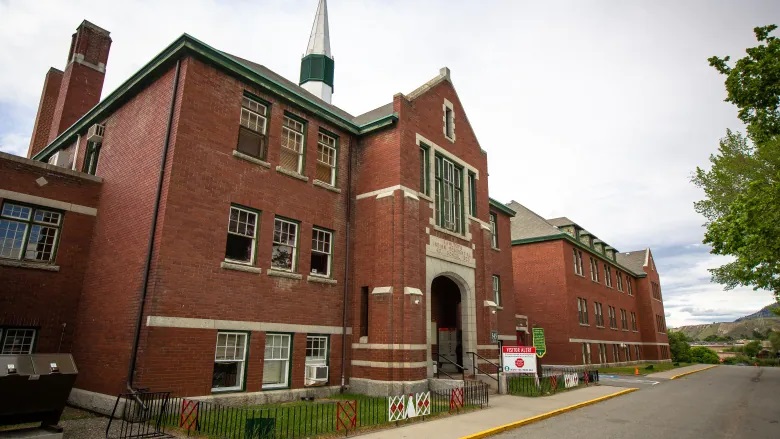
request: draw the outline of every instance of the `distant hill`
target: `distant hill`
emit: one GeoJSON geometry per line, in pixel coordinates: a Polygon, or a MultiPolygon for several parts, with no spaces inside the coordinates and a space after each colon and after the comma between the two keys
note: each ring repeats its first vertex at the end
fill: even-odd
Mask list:
{"type": "Polygon", "coordinates": [[[751,338],[754,330],[764,334],[769,328],[776,332],[780,332],[780,317],[770,310],[779,306],[776,303],[763,308],[757,312],[737,319],[733,322],[728,322],[681,326],[672,330],[682,332],[689,338],[693,340],[703,340],[707,337],[713,335],[721,337],[730,337],[735,340],[747,338],[751,338]]]}
{"type": "Polygon", "coordinates": [[[734,321],[739,322],[746,320],[762,317],[777,317],[777,314],[772,313],[772,309],[778,308],[780,305],[776,304],[771,304],[763,308],[759,311],[755,313],[745,316],[739,318],[734,321]]]}

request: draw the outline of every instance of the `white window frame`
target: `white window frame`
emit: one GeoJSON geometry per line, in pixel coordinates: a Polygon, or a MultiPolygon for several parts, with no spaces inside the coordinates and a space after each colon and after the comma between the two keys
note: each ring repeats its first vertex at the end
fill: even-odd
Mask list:
{"type": "MultiPolygon", "coordinates": [[[[4,247],[0,248],[0,259],[21,260],[49,264],[54,262],[59,242],[60,233],[63,222],[63,213],[53,210],[6,200],[0,204],[0,221],[7,223],[9,228],[14,225],[16,232],[22,231],[21,244],[18,254],[10,253],[6,256],[2,255],[4,247]],[[38,239],[43,229],[54,230],[48,259],[28,256],[31,252],[34,256],[42,252],[35,250],[38,242],[32,243],[32,250],[30,240],[37,227],[38,239]]],[[[9,248],[13,252],[13,246],[9,248]]],[[[5,238],[2,242],[9,240],[5,238]]],[[[12,243],[18,241],[14,239],[12,243]]]]}
{"type": "Polygon", "coordinates": [[[596,259],[595,258],[591,256],[590,260],[591,280],[598,283],[599,281],[598,263],[596,259]]]}
{"type": "Polygon", "coordinates": [[[285,367],[283,367],[284,372],[284,379],[283,383],[269,384],[262,383],[262,389],[289,388],[289,382],[291,366],[292,346],[292,338],[291,334],[279,333],[266,333],[264,356],[264,368],[263,372],[265,375],[265,365],[270,361],[275,361],[282,362],[285,367]],[[285,344],[275,345],[277,344],[272,345],[272,358],[267,356],[268,352],[269,340],[286,340],[286,345],[287,355],[285,359],[281,353],[285,348],[285,344]],[[275,349],[280,349],[280,355],[274,355],[275,349]]]}
{"type": "Polygon", "coordinates": [[[297,169],[293,171],[302,174],[303,159],[305,147],[305,123],[298,120],[287,115],[284,115],[282,131],[281,147],[297,154],[297,169]]]}
{"type": "Polygon", "coordinates": [[[575,274],[582,276],[584,276],[583,272],[582,255],[581,251],[576,248],[573,248],[574,268],[575,274]]]}
{"type": "Polygon", "coordinates": [[[14,355],[31,354],[35,346],[37,333],[37,330],[33,328],[7,327],[5,328],[0,328],[0,355],[14,355]],[[23,332],[21,336],[23,341],[21,345],[17,345],[16,343],[8,344],[9,334],[12,330],[14,334],[14,339],[20,336],[15,332],[23,332]],[[25,351],[20,349],[26,347],[24,340],[28,336],[29,333],[29,345],[25,351]]]}
{"type": "Polygon", "coordinates": [[[338,159],[337,137],[336,138],[321,131],[318,134],[317,158],[318,164],[324,165],[330,167],[330,176],[328,180],[323,182],[336,187],[336,174],[338,159]]]}
{"type": "Polygon", "coordinates": [[[618,270],[616,270],[616,276],[617,290],[621,292],[623,292],[623,285],[622,272],[618,270]]]}
{"type": "Polygon", "coordinates": [[[605,271],[605,283],[608,288],[612,288],[613,284],[612,283],[611,268],[608,264],[604,263],[605,271]]]}
{"type": "Polygon", "coordinates": [[[496,275],[492,275],[492,285],[494,302],[495,302],[497,306],[501,306],[501,287],[500,276],[496,275]]]}
{"type": "Polygon", "coordinates": [[[497,214],[491,212],[489,215],[490,228],[491,232],[491,244],[493,249],[499,249],[498,243],[497,224],[497,214]]]}
{"type": "Polygon", "coordinates": [[[327,269],[326,273],[315,273],[310,263],[310,274],[316,276],[327,277],[327,278],[331,277],[333,256],[332,252],[333,248],[333,232],[317,227],[312,227],[312,256],[314,253],[327,255],[327,269]],[[318,235],[328,235],[328,239],[326,244],[324,240],[320,240],[318,235]]]}
{"type": "Polygon", "coordinates": [[[242,103],[240,121],[240,125],[246,128],[262,135],[266,135],[267,123],[267,106],[264,104],[246,96],[242,96],[242,103]]]}
{"type": "Polygon", "coordinates": [[[449,100],[445,99],[442,107],[443,113],[443,133],[445,138],[452,142],[456,141],[455,128],[455,117],[454,106],[449,100]]]}
{"type": "Polygon", "coordinates": [[[305,363],[307,366],[312,365],[321,365],[323,366],[328,364],[328,353],[329,337],[325,335],[307,335],[306,356],[305,363]],[[323,351],[323,356],[310,356],[309,341],[317,341],[320,345],[314,349],[323,351]]]}
{"type": "MultiPolygon", "coordinates": [[[[251,247],[251,252],[250,261],[246,261],[231,259],[225,256],[225,261],[227,262],[246,265],[254,265],[256,258],[257,231],[259,219],[258,213],[254,211],[237,206],[231,205],[230,207],[228,223],[228,234],[245,237],[250,237],[248,234],[239,232],[241,225],[241,213],[247,213],[247,219],[254,217],[253,232],[251,238],[252,242],[251,247]],[[231,231],[232,214],[234,210],[238,212],[237,227],[236,231],[231,231]]],[[[244,232],[249,224],[247,221],[244,225],[244,232]]]]}
{"type": "Polygon", "coordinates": [[[216,341],[214,359],[214,363],[240,363],[238,374],[237,386],[212,388],[212,392],[232,391],[244,389],[244,378],[246,367],[246,362],[248,346],[248,334],[244,332],[222,331],[218,331],[216,341]],[[227,354],[227,349],[232,347],[229,343],[231,337],[235,337],[235,341],[232,346],[234,354],[232,360],[227,358],[219,359],[218,356],[220,345],[220,335],[226,335],[225,354],[227,354]],[[243,358],[237,359],[234,353],[239,346],[239,340],[242,340],[242,344],[243,358]]]}
{"type": "Polygon", "coordinates": [[[627,274],[626,279],[627,292],[629,296],[633,296],[632,285],[631,279],[627,274]]]}
{"type": "Polygon", "coordinates": [[[465,232],[464,221],[464,212],[463,177],[464,169],[458,164],[442,155],[438,155],[435,160],[436,170],[435,174],[436,186],[436,217],[437,223],[443,228],[454,233],[462,234],[465,232]]]}
{"type": "Polygon", "coordinates": [[[299,223],[279,217],[275,217],[274,226],[274,234],[272,242],[272,256],[271,267],[273,270],[295,272],[297,268],[297,249],[298,245],[299,223]],[[292,247],[292,259],[290,268],[283,268],[274,265],[273,258],[273,246],[277,245],[288,247],[292,247]],[[277,225],[289,225],[286,233],[283,228],[278,232],[280,237],[284,233],[289,234],[290,226],[294,227],[295,232],[292,234],[293,238],[292,246],[289,242],[282,242],[281,240],[277,240],[277,225]]]}

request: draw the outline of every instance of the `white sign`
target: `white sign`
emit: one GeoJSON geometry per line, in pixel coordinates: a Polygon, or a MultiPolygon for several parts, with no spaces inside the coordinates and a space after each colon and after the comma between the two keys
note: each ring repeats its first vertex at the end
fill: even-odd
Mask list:
{"type": "Polygon", "coordinates": [[[392,396],[388,396],[388,418],[391,422],[400,420],[429,415],[431,414],[430,391],[415,394],[392,396]]]}
{"type": "Polygon", "coordinates": [[[504,372],[511,373],[537,373],[536,347],[516,346],[502,346],[502,363],[504,368],[504,372]]]}

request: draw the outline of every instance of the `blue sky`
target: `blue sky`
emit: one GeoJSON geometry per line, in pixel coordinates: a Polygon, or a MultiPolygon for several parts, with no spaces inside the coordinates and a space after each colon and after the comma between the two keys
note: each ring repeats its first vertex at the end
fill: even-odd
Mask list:
{"type": "MultiPolygon", "coordinates": [[[[355,115],[390,101],[396,92],[408,93],[437,74],[441,66],[448,66],[469,120],[488,156],[491,196],[502,201],[516,200],[546,217],[568,216],[622,252],[651,247],[661,274],[669,325],[728,320],[757,310],[772,301],[771,294],[743,288],[728,292],[710,282],[707,270],[728,260],[710,255],[701,243],[704,219],[693,211],[693,203],[703,195],[688,182],[696,165],[704,166],[728,128],[741,129],[734,107],[724,102],[723,78],[705,61],[711,55],[744,56],[744,49],[755,44],[752,27],[780,21],[780,2],[767,0],[614,1],[508,1],[329,0],[331,45],[336,62],[334,103],[355,115]]],[[[107,71],[104,97],[184,31],[220,49],[258,62],[295,81],[318,0],[221,1],[38,1],[0,0],[0,150],[25,155],[45,73],[52,66],[63,69],[71,34],[84,18],[111,31],[113,43],[107,71]]]]}

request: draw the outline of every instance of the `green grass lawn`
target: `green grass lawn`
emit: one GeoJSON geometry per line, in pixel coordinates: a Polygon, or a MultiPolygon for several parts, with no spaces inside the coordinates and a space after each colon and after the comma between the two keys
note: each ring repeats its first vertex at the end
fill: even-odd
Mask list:
{"type": "Polygon", "coordinates": [[[638,368],[639,374],[644,375],[671,370],[677,368],[683,367],[692,365],[690,363],[660,363],[656,364],[642,364],[626,366],[599,368],[598,370],[600,374],[635,375],[635,368],[638,368]],[[648,369],[649,365],[653,368],[648,369]]]}

